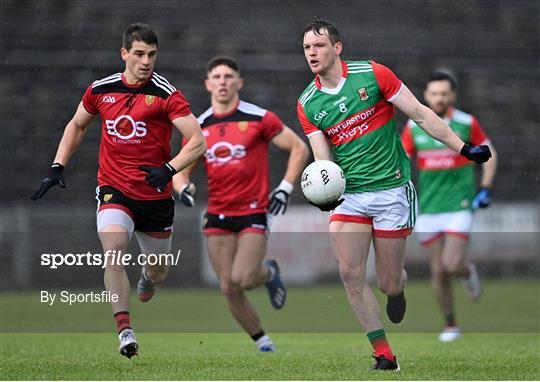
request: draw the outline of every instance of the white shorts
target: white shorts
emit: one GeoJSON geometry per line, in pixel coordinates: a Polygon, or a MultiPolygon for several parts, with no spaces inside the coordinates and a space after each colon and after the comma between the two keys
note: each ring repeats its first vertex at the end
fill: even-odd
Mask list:
{"type": "Polygon", "coordinates": [[[427,245],[443,236],[445,234],[452,234],[468,240],[473,221],[473,212],[466,210],[462,211],[431,214],[421,214],[418,219],[415,232],[417,234],[422,245],[427,245]]]}
{"type": "Polygon", "coordinates": [[[368,224],[373,226],[373,235],[377,237],[396,238],[405,237],[411,234],[415,224],[417,209],[417,200],[415,188],[410,180],[402,186],[386,190],[348,194],[343,194],[344,202],[335,209],[330,218],[330,222],[334,221],[349,222],[361,224],[368,224]]]}

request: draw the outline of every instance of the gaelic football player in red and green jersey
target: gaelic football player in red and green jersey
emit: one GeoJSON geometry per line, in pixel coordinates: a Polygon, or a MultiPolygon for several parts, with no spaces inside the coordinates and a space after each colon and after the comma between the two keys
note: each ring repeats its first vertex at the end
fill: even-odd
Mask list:
{"type": "Polygon", "coordinates": [[[398,323],[404,318],[406,304],[404,290],[407,275],[403,268],[406,238],[413,228],[416,214],[416,195],[410,179],[410,164],[395,127],[394,116],[394,104],[423,129],[453,150],[474,161],[484,162],[491,156],[487,146],[473,147],[466,144],[429,108],[421,104],[390,69],[373,61],[344,61],[340,59],[342,44],[337,29],[332,24],[317,20],[304,28],[303,46],[305,57],[315,77],[300,96],[297,106],[298,118],[309,140],[316,160],[333,160],[343,169],[347,182],[344,197],[335,203],[318,207],[322,210],[332,211],[329,228],[333,251],[339,263],[339,270],[352,308],[373,346],[376,363],[373,368],[377,370],[399,370],[399,365],[387,341],[381,321],[378,303],[365,278],[365,266],[372,238],[375,249],[378,288],[388,297],[386,310],[391,322],[398,323]]]}
{"type": "Polygon", "coordinates": [[[430,263],[433,290],[446,322],[445,327],[439,337],[441,341],[446,342],[461,338],[461,333],[454,316],[451,282],[452,275],[462,277],[472,300],[477,300],[481,294],[481,285],[475,266],[467,258],[467,247],[474,209],[488,207],[491,201],[490,192],[497,165],[497,158],[495,150],[475,117],[454,108],[456,96],[456,80],[446,72],[435,72],[429,77],[424,94],[424,98],[428,105],[461,139],[474,145],[488,145],[493,157],[482,165],[482,179],[477,194],[473,163],[455,153],[427,134],[413,121],[409,120],[402,134],[403,145],[409,156],[416,156],[419,173],[419,201],[420,213],[415,230],[426,250],[430,263]]]}

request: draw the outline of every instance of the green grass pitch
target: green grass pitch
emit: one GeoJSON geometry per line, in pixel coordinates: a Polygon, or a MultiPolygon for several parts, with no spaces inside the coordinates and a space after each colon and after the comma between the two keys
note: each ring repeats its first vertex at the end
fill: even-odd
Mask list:
{"type": "Polygon", "coordinates": [[[225,301],[215,289],[161,290],[154,300],[146,304],[132,301],[133,322],[141,347],[140,356],[128,361],[117,353],[117,341],[107,304],[83,304],[71,307],[47,307],[39,303],[39,292],[7,292],[0,295],[0,380],[166,380],[225,380],[236,379],[279,380],[283,379],[340,380],[381,379],[540,380],[540,282],[487,282],[484,297],[477,305],[467,302],[457,284],[455,289],[458,318],[466,332],[462,340],[447,344],[438,342],[437,335],[441,322],[427,282],[410,283],[407,290],[408,310],[404,322],[397,326],[385,322],[389,339],[397,355],[402,369],[401,373],[375,373],[368,371],[372,362],[370,345],[354,319],[340,285],[308,288],[291,288],[287,306],[281,311],[272,311],[263,290],[251,292],[250,296],[260,312],[264,324],[279,349],[276,354],[259,354],[249,337],[239,331],[226,309],[225,301]]]}

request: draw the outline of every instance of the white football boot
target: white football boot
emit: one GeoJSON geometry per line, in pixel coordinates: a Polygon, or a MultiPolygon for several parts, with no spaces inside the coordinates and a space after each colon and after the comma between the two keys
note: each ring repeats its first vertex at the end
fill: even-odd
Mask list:
{"type": "Polygon", "coordinates": [[[120,354],[128,358],[134,357],[133,356],[138,354],[139,346],[136,340],[134,333],[132,329],[124,329],[119,335],[119,339],[120,343],[119,350],[120,354]]]}
{"type": "Polygon", "coordinates": [[[444,342],[449,342],[462,338],[462,335],[459,327],[455,326],[451,326],[453,327],[445,327],[442,332],[439,336],[439,341],[444,342]]]}
{"type": "Polygon", "coordinates": [[[482,292],[482,285],[475,265],[471,263],[468,267],[469,273],[469,277],[461,279],[462,284],[467,291],[469,297],[472,301],[476,301],[480,299],[482,292]]]}

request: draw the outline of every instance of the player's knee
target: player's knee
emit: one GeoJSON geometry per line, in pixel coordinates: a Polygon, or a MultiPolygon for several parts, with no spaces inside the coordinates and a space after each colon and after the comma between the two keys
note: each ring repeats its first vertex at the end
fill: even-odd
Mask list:
{"type": "Polygon", "coordinates": [[[460,262],[454,261],[445,261],[443,262],[444,270],[448,275],[453,276],[460,273],[462,269],[462,265],[460,262]]]}
{"type": "Polygon", "coordinates": [[[224,296],[228,299],[235,299],[241,292],[240,288],[236,285],[230,280],[224,280],[220,281],[220,289],[224,296]]]}
{"type": "Polygon", "coordinates": [[[365,268],[363,267],[340,262],[339,265],[339,269],[340,275],[344,283],[363,281],[365,278],[365,268]]]}
{"type": "Polygon", "coordinates": [[[241,289],[252,289],[256,281],[256,274],[253,272],[247,272],[244,270],[239,270],[237,269],[232,272],[231,276],[231,280],[232,284],[241,289]]]}
{"type": "Polygon", "coordinates": [[[256,275],[247,273],[240,276],[239,280],[237,280],[237,285],[242,289],[247,290],[252,289],[255,287],[256,281],[256,275]]]}
{"type": "Polygon", "coordinates": [[[168,273],[168,267],[145,267],[145,273],[148,278],[155,284],[159,284],[163,282],[165,279],[168,273]]]}
{"type": "Polygon", "coordinates": [[[378,279],[377,282],[378,289],[384,294],[387,296],[394,296],[400,293],[403,287],[402,281],[400,280],[397,281],[388,279],[386,280],[382,280],[378,279]]]}

